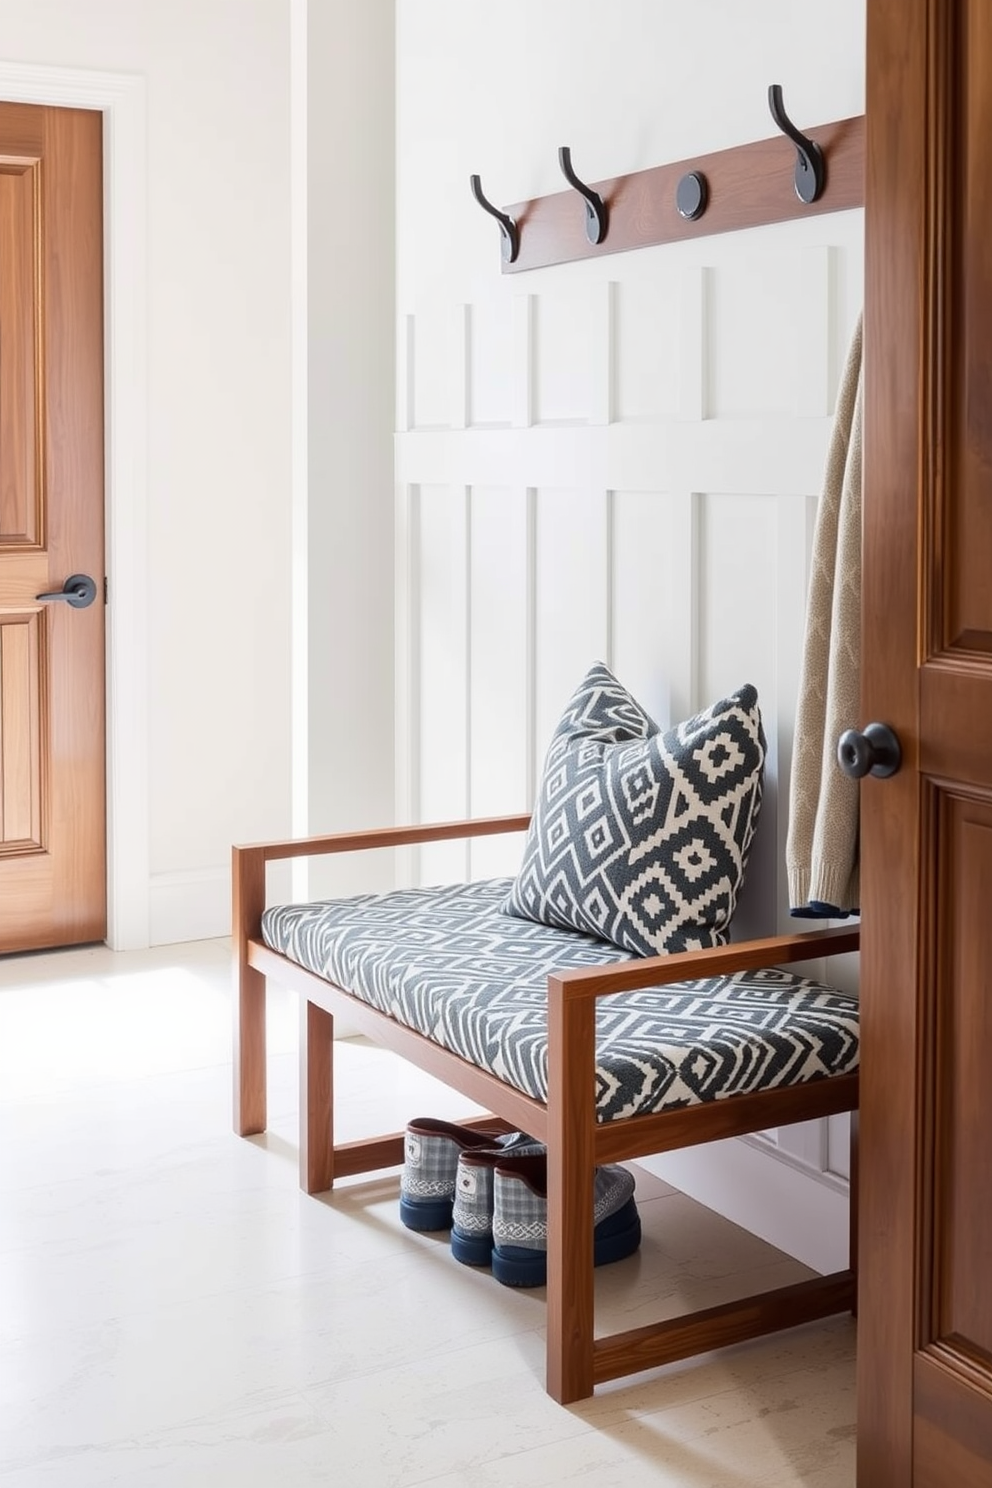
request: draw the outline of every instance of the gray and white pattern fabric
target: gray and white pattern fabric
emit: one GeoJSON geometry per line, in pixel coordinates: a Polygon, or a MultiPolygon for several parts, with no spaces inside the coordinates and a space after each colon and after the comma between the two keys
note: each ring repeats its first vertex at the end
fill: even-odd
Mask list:
{"type": "Polygon", "coordinates": [[[740,890],[760,810],[766,748],[755,688],[749,685],[663,733],[604,664],[595,664],[571,698],[549,746],[520,870],[504,906],[505,913],[591,934],[644,956],[724,944],[740,890]]]}
{"type": "MultiPolygon", "coordinates": [[[[511,1166],[496,1169],[493,1199],[493,1241],[499,1247],[515,1247],[547,1251],[547,1192],[540,1192],[511,1166]]],[[[620,1210],[632,1198],[635,1188],[635,1179],[628,1169],[618,1164],[597,1166],[594,1175],[593,1210],[593,1227],[620,1210]]]]}
{"type": "Polygon", "coordinates": [[[420,1117],[408,1122],[404,1136],[404,1161],[400,1178],[401,1192],[414,1199],[446,1198],[450,1203],[454,1196],[457,1167],[460,1155],[466,1148],[477,1147],[489,1148],[501,1140],[499,1131],[479,1131],[430,1117],[420,1117]]]}
{"type": "Polygon", "coordinates": [[[498,1163],[506,1160],[508,1154],[524,1152],[529,1155],[545,1155],[546,1148],[524,1133],[510,1133],[495,1146],[463,1152],[459,1157],[455,1180],[453,1208],[453,1230],[466,1237],[485,1238],[491,1243],[492,1237],[494,1171],[498,1163]]]}
{"type": "MultiPolygon", "coordinates": [[[[543,1103],[548,1093],[547,978],[554,971],[633,960],[631,953],[588,936],[501,914],[510,881],[501,879],[268,909],[262,918],[265,943],[395,1019],[543,1103]]],[[[773,968],[623,993],[600,999],[597,1009],[596,1104],[598,1121],[695,1104],[746,1092],[852,1072],[858,1067],[858,1001],[830,986],[773,968]]]]}
{"type": "Polygon", "coordinates": [[[494,1149],[480,1156],[473,1154],[470,1160],[460,1162],[457,1169],[453,1210],[453,1229],[466,1237],[474,1239],[485,1238],[491,1246],[493,1207],[493,1178],[498,1155],[494,1149]]]}
{"type": "Polygon", "coordinates": [[[400,1180],[401,1193],[416,1199],[443,1199],[452,1200],[457,1166],[457,1151],[453,1152],[453,1143],[440,1136],[411,1131],[408,1127],[405,1135],[404,1150],[404,1162],[400,1180]]]}

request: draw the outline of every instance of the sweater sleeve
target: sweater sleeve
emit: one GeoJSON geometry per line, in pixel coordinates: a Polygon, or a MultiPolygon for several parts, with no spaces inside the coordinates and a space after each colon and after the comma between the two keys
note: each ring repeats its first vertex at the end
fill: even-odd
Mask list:
{"type": "Polygon", "coordinates": [[[858,784],[844,776],[836,762],[836,745],[841,731],[858,723],[860,701],[861,471],[861,384],[862,330],[859,316],[841,383],[814,537],[790,787],[790,813],[786,852],[790,907],[795,915],[843,916],[858,908],[858,784]]]}

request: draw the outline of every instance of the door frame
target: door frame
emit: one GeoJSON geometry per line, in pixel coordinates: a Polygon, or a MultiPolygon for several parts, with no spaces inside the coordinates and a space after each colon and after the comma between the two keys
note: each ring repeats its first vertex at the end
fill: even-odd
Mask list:
{"type": "Polygon", "coordinates": [[[144,949],[150,942],[148,784],[149,772],[147,683],[147,451],[146,410],[147,371],[146,86],[142,75],[0,61],[0,101],[100,110],[103,115],[104,205],[104,296],[105,562],[111,600],[107,610],[106,687],[107,775],[107,944],[115,950],[144,949]]]}

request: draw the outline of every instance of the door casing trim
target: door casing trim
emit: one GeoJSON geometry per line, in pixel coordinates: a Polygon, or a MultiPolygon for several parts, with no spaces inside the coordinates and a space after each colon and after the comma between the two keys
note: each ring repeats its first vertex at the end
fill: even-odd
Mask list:
{"type": "Polygon", "coordinates": [[[149,946],[149,777],[147,664],[147,353],[146,152],[147,112],[145,79],[140,75],[17,63],[0,59],[0,98],[4,101],[100,110],[104,120],[104,345],[106,570],[110,597],[107,614],[106,695],[107,751],[107,944],[118,951],[149,946]]]}

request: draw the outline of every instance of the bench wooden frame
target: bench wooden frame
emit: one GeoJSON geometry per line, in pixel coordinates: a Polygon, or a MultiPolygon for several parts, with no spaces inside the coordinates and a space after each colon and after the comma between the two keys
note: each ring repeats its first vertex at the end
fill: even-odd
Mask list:
{"type": "Polygon", "coordinates": [[[265,903],[265,866],[268,861],[524,831],[530,818],[522,815],[309,838],[233,848],[234,933],[237,974],[234,1029],[234,1127],[243,1136],[261,1133],[266,1125],[265,987],[268,976],[301,996],[299,1129],[301,1187],[310,1194],[330,1189],[335,1178],[399,1164],[403,1158],[403,1132],[335,1145],[333,1133],[333,1019],[336,1011],[376,1043],[392,1049],[492,1113],[508,1129],[523,1129],[548,1146],[547,1391],[562,1405],[591,1396],[596,1383],[856,1308],[856,1115],[852,1116],[851,1259],[849,1269],[608,1337],[594,1337],[592,1244],[575,1245],[574,1236],[589,1233],[594,1166],[858,1109],[858,1076],[846,1075],[655,1114],[597,1124],[594,1105],[595,999],[627,990],[840,954],[858,949],[858,929],[829,929],[550,975],[548,986],[549,1092],[545,1106],[270,949],[261,940],[260,922],[265,903]]]}

